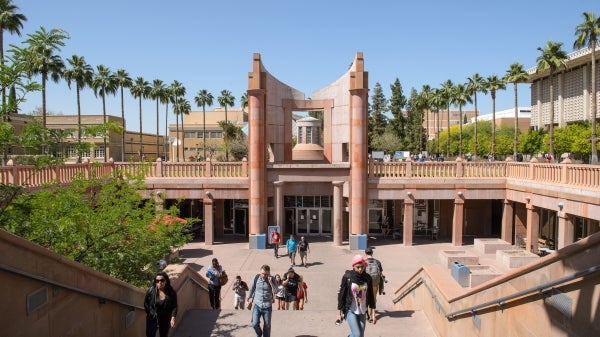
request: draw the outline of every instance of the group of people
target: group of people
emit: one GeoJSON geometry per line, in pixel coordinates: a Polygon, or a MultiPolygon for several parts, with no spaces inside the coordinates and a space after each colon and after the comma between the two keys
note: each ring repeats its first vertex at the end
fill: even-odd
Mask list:
{"type": "MultiPolygon", "coordinates": [[[[299,255],[300,259],[300,265],[308,268],[308,255],[310,252],[310,247],[309,243],[305,237],[302,235],[299,242],[293,233],[286,242],[287,255],[290,258],[291,266],[292,267],[296,266],[296,256],[299,255]]],[[[273,245],[274,255],[277,259],[279,256],[279,248],[281,241],[281,234],[277,230],[271,231],[271,241],[273,245]]]]}

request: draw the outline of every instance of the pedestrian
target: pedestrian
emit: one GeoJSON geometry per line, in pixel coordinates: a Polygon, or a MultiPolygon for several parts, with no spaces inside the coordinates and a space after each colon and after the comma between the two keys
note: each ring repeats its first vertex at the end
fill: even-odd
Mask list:
{"type": "Polygon", "coordinates": [[[278,257],[278,252],[280,241],[280,233],[276,230],[278,229],[274,229],[271,233],[271,240],[273,245],[274,251],[274,255],[277,259],[278,257]]]}
{"type": "Polygon", "coordinates": [[[290,310],[290,306],[293,310],[297,310],[297,298],[296,298],[298,290],[299,275],[295,273],[294,269],[290,268],[287,273],[284,274],[282,283],[285,287],[286,293],[285,310],[290,310]]]}
{"type": "MultiPolygon", "coordinates": [[[[347,270],[342,277],[338,293],[338,309],[339,311],[336,322],[340,322],[345,318],[351,331],[351,337],[363,337],[366,326],[366,314],[369,307],[375,310],[375,303],[372,285],[372,279],[365,271],[367,264],[366,260],[360,255],[355,255],[351,262],[352,270],[347,270]]],[[[376,322],[375,312],[373,310],[373,324],[377,323],[376,322]]]]}
{"type": "Polygon", "coordinates": [[[307,285],[302,276],[299,276],[297,295],[296,297],[297,301],[296,300],[297,306],[297,310],[303,310],[304,304],[308,302],[307,285]]]}
{"type": "MultiPolygon", "coordinates": [[[[384,284],[385,278],[383,274],[383,270],[381,262],[373,257],[373,250],[370,246],[365,250],[367,265],[365,269],[366,273],[370,275],[372,279],[372,284],[374,299],[376,304],[378,294],[384,294],[384,284]]],[[[369,307],[367,314],[367,319],[372,322],[374,314],[374,310],[369,307]]]]}
{"type": "Polygon", "coordinates": [[[220,309],[220,297],[221,285],[224,279],[226,279],[226,273],[223,268],[219,263],[217,258],[212,258],[212,266],[207,269],[206,275],[209,279],[208,283],[210,304],[213,309],[220,309]]]}
{"type": "Polygon", "coordinates": [[[238,275],[237,277],[236,275],[236,280],[232,286],[232,290],[234,291],[234,306],[237,311],[238,308],[243,310],[245,305],[246,296],[246,292],[249,290],[248,287],[247,283],[242,280],[240,275],[238,275]]]}
{"type": "Polygon", "coordinates": [[[298,242],[295,238],[294,234],[291,234],[289,239],[286,242],[286,246],[290,260],[291,264],[291,267],[295,266],[295,261],[296,253],[298,242]]]}
{"type": "Polygon", "coordinates": [[[156,274],[154,278],[153,283],[146,292],[144,302],[144,306],[146,313],[146,337],[155,337],[158,329],[160,337],[167,337],[170,328],[174,327],[178,308],[177,299],[177,294],[171,285],[169,277],[166,273],[161,271],[156,274]]]}
{"type": "Polygon", "coordinates": [[[275,278],[275,284],[277,288],[275,299],[277,310],[280,310],[285,309],[285,288],[282,283],[283,282],[280,275],[276,273],[275,278]]]}
{"type": "Polygon", "coordinates": [[[275,299],[275,295],[276,287],[274,279],[270,275],[270,267],[267,265],[263,265],[260,270],[260,273],[255,276],[253,284],[249,292],[249,296],[247,301],[249,306],[253,303],[252,320],[252,325],[256,333],[256,337],[270,337],[271,327],[272,305],[275,299]],[[261,316],[263,320],[263,326],[261,330],[260,321],[261,316]]]}
{"type": "Polygon", "coordinates": [[[307,267],[308,267],[308,257],[307,255],[310,251],[309,243],[308,242],[304,236],[302,236],[300,241],[298,244],[298,250],[302,265],[302,266],[307,267]]]}

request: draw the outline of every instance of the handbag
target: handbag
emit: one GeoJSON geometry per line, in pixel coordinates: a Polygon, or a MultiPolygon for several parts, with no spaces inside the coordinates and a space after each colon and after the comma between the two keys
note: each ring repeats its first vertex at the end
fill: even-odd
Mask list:
{"type": "Polygon", "coordinates": [[[228,281],[228,276],[224,271],[221,276],[219,278],[219,283],[221,286],[225,285],[228,281]]]}

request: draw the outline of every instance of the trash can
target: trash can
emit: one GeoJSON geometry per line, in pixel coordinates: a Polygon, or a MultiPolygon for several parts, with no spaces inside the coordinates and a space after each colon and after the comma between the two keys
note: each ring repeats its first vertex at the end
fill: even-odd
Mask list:
{"type": "Polygon", "coordinates": [[[367,238],[366,234],[351,234],[349,240],[350,238],[350,250],[365,250],[367,247],[367,238]]]}
{"type": "Polygon", "coordinates": [[[260,233],[258,234],[250,234],[249,237],[249,248],[252,249],[266,249],[266,234],[260,233]]]}
{"type": "Polygon", "coordinates": [[[452,266],[452,277],[463,287],[469,287],[470,285],[470,272],[468,268],[464,265],[461,263],[456,261],[452,266]]]}

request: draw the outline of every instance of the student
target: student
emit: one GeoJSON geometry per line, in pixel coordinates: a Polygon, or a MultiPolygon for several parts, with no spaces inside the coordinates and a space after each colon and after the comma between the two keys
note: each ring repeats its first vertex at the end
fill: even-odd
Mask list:
{"type": "Polygon", "coordinates": [[[303,267],[308,267],[308,259],[307,255],[310,251],[309,244],[307,240],[306,240],[304,236],[302,236],[300,241],[298,244],[298,251],[300,256],[301,262],[303,267]]]}
{"type": "Polygon", "coordinates": [[[234,306],[237,311],[238,307],[243,310],[244,308],[246,296],[246,291],[249,291],[247,283],[243,281],[240,275],[236,276],[236,280],[232,286],[232,290],[233,290],[235,294],[234,297],[234,306]]]}
{"type": "Polygon", "coordinates": [[[298,287],[296,299],[297,310],[303,310],[304,304],[308,302],[307,285],[302,276],[299,276],[298,287]]]}
{"type": "Polygon", "coordinates": [[[254,281],[249,292],[249,296],[247,301],[250,306],[253,302],[254,303],[252,311],[252,325],[257,337],[270,337],[271,327],[272,306],[275,296],[276,286],[274,281],[270,274],[270,267],[267,265],[263,265],[260,270],[260,273],[255,276],[254,281]],[[263,320],[263,327],[260,326],[260,320],[261,316],[263,320]]]}
{"type": "MultiPolygon", "coordinates": [[[[381,262],[373,257],[373,249],[370,247],[364,250],[367,257],[366,261],[367,265],[365,272],[371,276],[373,283],[372,285],[373,289],[374,299],[376,303],[378,293],[379,294],[384,294],[384,284],[385,278],[383,274],[383,270],[381,262]]],[[[367,314],[367,319],[371,322],[374,315],[374,310],[369,307],[367,314]]]]}
{"type": "Polygon", "coordinates": [[[274,249],[274,255],[277,259],[278,257],[278,252],[280,241],[280,234],[275,228],[271,233],[271,239],[274,249]]]}
{"type": "Polygon", "coordinates": [[[299,275],[295,273],[294,269],[290,268],[286,274],[284,274],[283,281],[282,283],[285,287],[286,293],[286,297],[285,310],[291,310],[289,309],[297,310],[296,296],[297,296],[298,289],[299,275]]]}
{"type": "Polygon", "coordinates": [[[298,242],[295,238],[296,237],[292,234],[288,240],[286,241],[286,245],[290,260],[291,264],[291,268],[295,266],[295,261],[296,253],[298,242]]]}
{"type": "Polygon", "coordinates": [[[160,337],[167,337],[169,331],[175,324],[175,318],[177,314],[177,295],[175,291],[172,287],[168,275],[161,271],[155,275],[153,285],[147,289],[144,301],[144,306],[146,313],[146,337],[155,337],[158,329],[160,337]]]}
{"type": "Polygon", "coordinates": [[[206,273],[206,277],[209,278],[208,284],[209,288],[209,296],[211,307],[214,309],[220,309],[220,300],[221,282],[221,278],[226,276],[226,274],[222,267],[216,258],[212,258],[212,266],[208,268],[206,273]]]}
{"type": "MultiPolygon", "coordinates": [[[[366,327],[366,314],[368,308],[375,309],[375,303],[372,285],[372,279],[365,271],[367,264],[366,260],[360,255],[355,255],[351,262],[352,270],[347,270],[342,277],[338,293],[338,309],[339,311],[336,322],[341,322],[344,318],[348,323],[352,337],[364,336],[364,332],[366,327]]],[[[377,323],[374,310],[372,324],[377,323]]]]}
{"type": "Polygon", "coordinates": [[[276,273],[275,278],[275,284],[277,288],[275,299],[277,310],[280,310],[285,309],[285,298],[286,300],[285,291],[285,287],[283,286],[283,282],[280,275],[276,273]]]}

